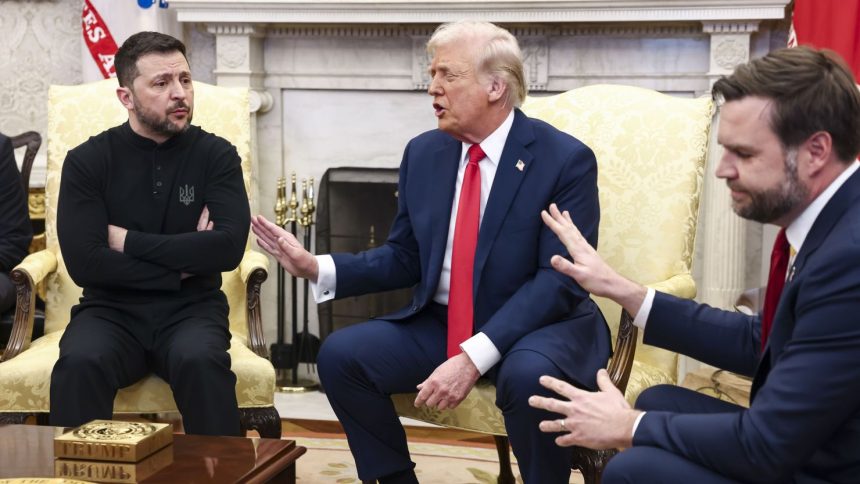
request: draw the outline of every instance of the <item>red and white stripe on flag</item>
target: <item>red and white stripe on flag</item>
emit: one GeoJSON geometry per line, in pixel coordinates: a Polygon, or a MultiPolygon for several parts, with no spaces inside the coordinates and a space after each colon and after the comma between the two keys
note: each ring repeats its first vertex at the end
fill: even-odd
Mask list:
{"type": "Polygon", "coordinates": [[[141,31],[156,31],[171,35],[181,39],[181,29],[166,0],[83,0],[81,21],[83,38],[82,53],[82,61],[83,81],[88,82],[115,76],[113,61],[118,48],[129,36],[141,31]]]}
{"type": "Polygon", "coordinates": [[[108,26],[104,21],[99,12],[93,6],[90,0],[83,0],[82,21],[83,36],[86,47],[100,72],[103,78],[115,77],[114,58],[118,47],[114,39],[108,26]]]}
{"type": "Polygon", "coordinates": [[[789,46],[806,45],[834,50],[842,56],[851,68],[856,78],[860,80],[860,0],[795,0],[792,23],[792,31],[789,37],[789,46]]]}

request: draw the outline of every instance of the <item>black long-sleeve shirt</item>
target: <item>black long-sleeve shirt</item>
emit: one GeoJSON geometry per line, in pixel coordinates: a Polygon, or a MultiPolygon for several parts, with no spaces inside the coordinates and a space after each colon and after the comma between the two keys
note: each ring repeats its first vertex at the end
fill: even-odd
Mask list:
{"type": "Polygon", "coordinates": [[[8,272],[26,256],[32,236],[32,227],[30,223],[27,202],[27,197],[21,184],[21,178],[15,161],[13,148],[10,139],[0,134],[0,272],[8,272]]]}
{"type": "Polygon", "coordinates": [[[241,261],[249,232],[250,212],[238,152],[229,142],[194,126],[160,144],[138,135],[126,123],[97,135],[69,152],[64,163],[58,203],[57,225],[59,241],[66,266],[73,280],[84,289],[85,298],[146,300],[168,297],[182,297],[220,289],[220,273],[234,269],[241,261]],[[108,224],[128,229],[123,253],[108,247],[108,224]],[[208,207],[214,230],[197,232],[196,226],[204,206],[208,207]],[[182,272],[195,275],[182,279],[182,272]]]}

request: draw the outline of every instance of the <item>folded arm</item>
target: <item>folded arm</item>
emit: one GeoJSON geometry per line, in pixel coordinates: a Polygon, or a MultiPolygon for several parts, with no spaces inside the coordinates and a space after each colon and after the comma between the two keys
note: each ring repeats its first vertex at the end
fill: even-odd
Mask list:
{"type": "Polygon", "coordinates": [[[85,164],[70,153],[64,163],[57,209],[57,228],[59,241],[65,263],[71,277],[78,286],[105,289],[176,290],[180,289],[180,272],[112,250],[108,242],[108,215],[103,196],[103,189],[99,185],[102,176],[93,172],[93,164],[85,164]]]}
{"type": "Polygon", "coordinates": [[[193,274],[214,274],[231,270],[237,267],[243,256],[250,226],[250,212],[241,169],[241,161],[233,147],[213,162],[213,173],[207,183],[204,202],[209,211],[209,218],[213,225],[212,230],[201,230],[176,234],[157,234],[129,231],[125,239],[124,252],[133,257],[176,271],[193,274]]]}

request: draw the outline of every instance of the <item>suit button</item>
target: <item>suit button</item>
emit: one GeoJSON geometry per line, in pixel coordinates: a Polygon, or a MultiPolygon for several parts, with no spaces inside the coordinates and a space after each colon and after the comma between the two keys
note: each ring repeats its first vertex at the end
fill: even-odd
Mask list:
{"type": "Polygon", "coordinates": [[[413,305],[411,309],[413,311],[411,312],[416,312],[418,310],[418,306],[417,305],[413,305]]]}

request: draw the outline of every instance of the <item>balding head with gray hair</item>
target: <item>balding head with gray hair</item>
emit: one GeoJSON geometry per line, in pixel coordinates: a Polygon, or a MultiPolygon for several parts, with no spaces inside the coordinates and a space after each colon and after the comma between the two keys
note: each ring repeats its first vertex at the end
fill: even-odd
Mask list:
{"type": "Polygon", "coordinates": [[[515,37],[508,31],[489,22],[465,21],[459,21],[440,25],[427,43],[427,52],[432,57],[439,46],[460,43],[472,45],[476,54],[474,65],[478,74],[499,80],[505,84],[507,92],[505,104],[510,107],[518,107],[524,102],[527,91],[521,51],[515,37]]]}

